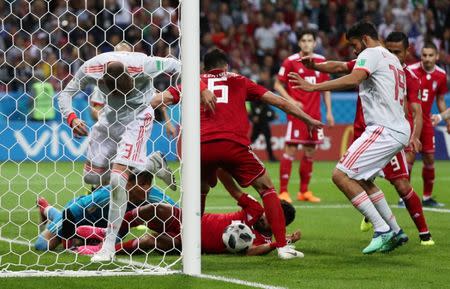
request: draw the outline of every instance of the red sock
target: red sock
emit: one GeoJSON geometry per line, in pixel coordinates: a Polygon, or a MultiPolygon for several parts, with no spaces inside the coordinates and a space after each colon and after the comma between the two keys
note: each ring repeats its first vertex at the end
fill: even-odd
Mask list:
{"type": "Polygon", "coordinates": [[[410,191],[405,197],[402,198],[409,213],[417,228],[420,234],[421,233],[425,233],[429,232],[423,212],[422,205],[420,199],[412,187],[410,191]]]}
{"type": "Polygon", "coordinates": [[[308,191],[308,186],[312,175],[313,163],[313,158],[303,155],[300,165],[299,171],[300,175],[300,192],[303,193],[308,191]]]}
{"type": "Polygon", "coordinates": [[[279,192],[281,193],[284,192],[288,192],[288,185],[291,173],[292,167],[293,158],[285,153],[284,153],[281,159],[280,164],[280,188],[279,192]]]}
{"type": "Polygon", "coordinates": [[[435,172],[434,165],[424,165],[422,172],[422,176],[424,185],[423,194],[424,199],[427,198],[431,197],[432,194],[435,177],[435,172]]]}
{"type": "Polygon", "coordinates": [[[270,188],[260,193],[263,201],[264,207],[268,222],[271,226],[272,232],[274,236],[277,243],[277,247],[282,247],[286,245],[286,235],[285,220],[283,211],[279,200],[276,192],[274,188],[270,188]]]}
{"type": "Polygon", "coordinates": [[[115,246],[116,252],[120,252],[131,253],[135,251],[139,246],[139,239],[136,238],[125,242],[116,244],[115,246]]]}

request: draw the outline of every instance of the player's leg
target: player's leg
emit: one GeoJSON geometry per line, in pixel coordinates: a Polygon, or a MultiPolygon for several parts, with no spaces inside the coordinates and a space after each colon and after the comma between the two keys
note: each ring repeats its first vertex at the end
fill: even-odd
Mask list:
{"type": "Polygon", "coordinates": [[[406,153],[406,157],[408,169],[409,175],[409,181],[411,181],[411,176],[412,172],[416,157],[416,153],[411,150],[407,150],[406,153]]]}
{"type": "Polygon", "coordinates": [[[423,167],[422,171],[423,185],[423,206],[432,207],[440,207],[444,205],[437,202],[432,196],[433,189],[435,178],[434,155],[434,153],[423,153],[423,167]]]}
{"type": "Polygon", "coordinates": [[[280,161],[279,174],[280,187],[279,192],[279,198],[284,200],[292,204],[292,200],[290,197],[288,190],[289,179],[290,179],[292,168],[292,163],[298,150],[297,151],[298,144],[286,143],[285,146],[284,152],[280,161]]]}
{"type": "Polygon", "coordinates": [[[172,171],[168,165],[166,160],[164,156],[161,151],[157,151],[150,154],[147,158],[145,166],[145,169],[160,179],[163,180],[166,185],[168,185],[171,190],[176,190],[176,183],[175,176],[172,171]]]}
{"type": "Polygon", "coordinates": [[[270,126],[268,123],[264,123],[261,129],[265,139],[266,145],[266,149],[268,154],[269,160],[269,161],[273,162],[277,161],[273,153],[271,138],[272,136],[270,126]]]}
{"type": "Polygon", "coordinates": [[[316,144],[303,144],[303,155],[301,160],[299,169],[300,181],[300,188],[299,193],[296,198],[301,201],[307,201],[315,203],[322,201],[318,197],[314,196],[312,192],[308,188],[312,174],[313,168],[313,161],[316,150],[316,144]]]}

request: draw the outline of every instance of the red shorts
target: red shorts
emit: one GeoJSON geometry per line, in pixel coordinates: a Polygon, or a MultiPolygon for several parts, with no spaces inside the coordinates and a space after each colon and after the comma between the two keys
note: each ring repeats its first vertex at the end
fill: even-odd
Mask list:
{"type": "Polygon", "coordinates": [[[383,170],[386,179],[390,181],[401,178],[408,178],[409,175],[407,162],[406,157],[404,150],[402,150],[393,157],[383,170]]]}
{"type": "Polygon", "coordinates": [[[292,120],[288,120],[287,128],[286,133],[285,139],[285,143],[290,144],[322,144],[324,141],[324,136],[323,129],[314,129],[310,131],[307,125],[303,122],[297,119],[292,120]]]}
{"type": "Polygon", "coordinates": [[[263,164],[253,152],[251,148],[233,141],[227,140],[216,140],[214,141],[206,142],[201,144],[201,177],[202,181],[207,181],[210,186],[213,187],[217,184],[217,176],[216,172],[219,167],[225,170],[232,175],[234,179],[238,182],[240,186],[245,187],[249,186],[253,181],[265,173],[265,168],[263,164]]]}
{"type": "Polygon", "coordinates": [[[424,121],[422,130],[420,140],[422,144],[422,153],[434,153],[435,151],[435,142],[434,129],[431,124],[431,122],[425,121],[424,121]]]}
{"type": "Polygon", "coordinates": [[[181,209],[176,207],[172,207],[172,209],[173,217],[172,217],[166,221],[165,226],[165,230],[164,232],[168,235],[174,238],[181,238],[181,209]]]}

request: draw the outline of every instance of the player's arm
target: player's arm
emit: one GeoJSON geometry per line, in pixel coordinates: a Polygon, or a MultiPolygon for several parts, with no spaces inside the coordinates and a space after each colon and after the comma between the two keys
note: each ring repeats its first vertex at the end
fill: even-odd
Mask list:
{"type": "Polygon", "coordinates": [[[274,89],[284,98],[289,101],[294,102],[292,103],[297,103],[289,94],[286,89],[284,84],[277,78],[276,79],[274,85],[274,89]]]}
{"type": "Polygon", "coordinates": [[[246,253],[247,256],[256,256],[265,255],[269,253],[275,249],[276,248],[276,244],[274,241],[273,243],[269,243],[253,246],[248,249],[246,253]]]}
{"type": "Polygon", "coordinates": [[[312,84],[301,78],[298,73],[291,72],[289,73],[290,81],[294,83],[294,88],[312,92],[313,91],[329,91],[351,89],[356,88],[360,83],[366,79],[369,75],[367,71],[360,69],[353,69],[351,73],[337,79],[324,82],[316,84],[312,84]]]}
{"type": "Polygon", "coordinates": [[[177,130],[173,124],[172,124],[171,120],[167,111],[167,107],[164,105],[163,105],[159,107],[159,108],[162,113],[162,115],[166,132],[167,136],[168,136],[172,139],[176,137],[177,135],[177,130]]]}
{"type": "Polygon", "coordinates": [[[144,74],[148,77],[152,78],[164,72],[171,73],[176,73],[181,72],[181,63],[178,59],[171,57],[165,57],[167,58],[160,57],[156,57],[148,56],[144,64],[144,74]]]}
{"type": "Polygon", "coordinates": [[[435,126],[440,122],[443,120],[447,120],[450,119],[450,108],[447,109],[447,110],[439,114],[436,114],[432,116],[432,122],[433,126],[435,126]]]}
{"type": "Polygon", "coordinates": [[[319,121],[314,119],[306,113],[296,105],[282,97],[280,97],[269,91],[262,95],[261,100],[266,103],[277,107],[287,113],[290,114],[303,121],[312,128],[320,128],[324,125],[319,121]]]}
{"type": "Polygon", "coordinates": [[[312,57],[302,57],[301,61],[307,68],[311,69],[325,73],[334,73],[332,74],[341,73],[348,73],[352,70],[348,68],[347,62],[337,61],[327,61],[319,63],[314,62],[312,57]]]}
{"type": "Polygon", "coordinates": [[[86,124],[82,120],[78,118],[73,109],[72,104],[72,99],[80,90],[84,89],[87,85],[96,82],[93,78],[83,72],[86,62],[78,71],[72,79],[67,85],[60,93],[57,98],[60,111],[63,116],[66,120],[68,124],[73,130],[74,134],[77,136],[88,136],[88,130],[86,124]]]}
{"type": "Polygon", "coordinates": [[[419,152],[421,148],[420,138],[422,130],[423,124],[422,107],[420,103],[418,103],[412,102],[410,106],[414,124],[412,135],[412,141],[411,143],[415,152],[419,152]]]}
{"type": "Polygon", "coordinates": [[[324,101],[326,109],[326,114],[327,124],[331,126],[334,126],[335,123],[332,111],[332,105],[331,96],[331,92],[329,91],[324,91],[323,94],[324,101]]]}
{"type": "MultiPolygon", "coordinates": [[[[445,112],[447,108],[446,105],[445,98],[445,94],[438,94],[436,98],[436,102],[439,112],[441,113],[445,112]]],[[[447,132],[450,133],[450,119],[446,119],[447,127],[447,132]]],[[[445,83],[444,85],[446,85],[445,83]]]]}

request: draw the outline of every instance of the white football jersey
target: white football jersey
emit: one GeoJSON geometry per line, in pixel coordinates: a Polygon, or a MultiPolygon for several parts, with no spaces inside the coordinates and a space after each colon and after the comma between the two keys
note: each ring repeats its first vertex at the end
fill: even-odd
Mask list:
{"type": "Polygon", "coordinates": [[[87,61],[83,64],[69,83],[59,95],[58,100],[61,112],[66,119],[73,112],[72,103],[73,96],[85,88],[89,85],[96,85],[100,93],[104,98],[105,107],[104,110],[104,115],[111,123],[117,120],[126,123],[132,120],[135,114],[149,105],[154,93],[153,79],[160,74],[164,72],[177,72],[181,71],[181,63],[178,59],[170,58],[152,57],[142,53],[118,51],[119,52],[109,52],[100,54],[87,61]],[[134,80],[134,89],[124,99],[113,96],[109,98],[110,90],[101,82],[97,82],[104,76],[106,64],[113,61],[120,62],[126,67],[129,74],[134,80]]]}
{"type": "Polygon", "coordinates": [[[365,122],[367,126],[377,125],[390,129],[393,137],[403,144],[407,146],[410,135],[410,126],[405,116],[404,105],[404,98],[406,95],[406,78],[402,66],[397,57],[381,46],[367,48],[358,55],[354,69],[366,71],[369,75],[359,86],[359,95],[361,99],[365,122]]]}

